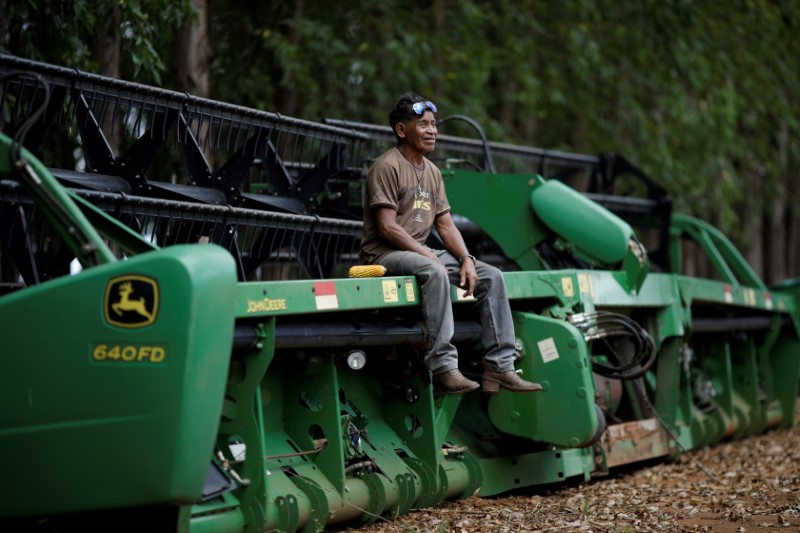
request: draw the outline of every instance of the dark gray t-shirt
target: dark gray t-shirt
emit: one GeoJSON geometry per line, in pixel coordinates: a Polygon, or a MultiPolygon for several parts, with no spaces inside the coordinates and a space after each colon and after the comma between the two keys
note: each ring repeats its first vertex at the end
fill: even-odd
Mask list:
{"type": "Polygon", "coordinates": [[[424,246],[436,218],[450,210],[446,196],[441,172],[432,162],[424,158],[424,170],[418,170],[394,147],[378,157],[368,172],[367,183],[367,205],[364,210],[364,224],[360,255],[362,262],[368,264],[375,263],[384,254],[395,249],[382,240],[378,234],[373,211],[376,207],[389,207],[397,212],[396,221],[418,242],[424,246]]]}

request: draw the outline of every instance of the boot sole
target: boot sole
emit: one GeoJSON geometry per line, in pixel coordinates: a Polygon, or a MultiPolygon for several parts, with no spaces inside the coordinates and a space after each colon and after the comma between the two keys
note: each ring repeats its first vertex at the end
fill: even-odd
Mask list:
{"type": "Polygon", "coordinates": [[[434,388],[434,394],[439,395],[458,395],[465,394],[471,392],[480,388],[480,384],[474,383],[475,384],[461,389],[450,390],[437,388],[434,388]]]}
{"type": "Polygon", "coordinates": [[[541,386],[530,388],[518,388],[510,386],[496,380],[488,378],[484,378],[482,381],[482,389],[484,393],[493,394],[498,393],[500,388],[502,388],[511,392],[520,393],[524,393],[537,392],[542,390],[541,386]]]}

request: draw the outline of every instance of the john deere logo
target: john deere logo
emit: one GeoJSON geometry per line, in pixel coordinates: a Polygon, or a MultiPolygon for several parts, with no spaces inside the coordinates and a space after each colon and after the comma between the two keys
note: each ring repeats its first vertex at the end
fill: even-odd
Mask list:
{"type": "Polygon", "coordinates": [[[152,324],[155,320],[158,312],[159,300],[158,284],[153,278],[137,275],[128,275],[111,279],[106,288],[104,302],[105,318],[108,323],[123,328],[139,328],[152,324]]]}

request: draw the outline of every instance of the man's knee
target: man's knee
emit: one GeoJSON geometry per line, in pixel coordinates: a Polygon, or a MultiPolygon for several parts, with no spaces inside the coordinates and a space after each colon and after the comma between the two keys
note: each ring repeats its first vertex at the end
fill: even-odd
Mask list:
{"type": "Polygon", "coordinates": [[[450,283],[448,275],[446,271],[441,264],[431,262],[433,263],[425,266],[415,273],[419,280],[424,283],[429,283],[447,285],[450,283]]]}
{"type": "Polygon", "coordinates": [[[503,275],[501,271],[497,268],[493,266],[488,264],[484,264],[484,265],[479,273],[479,279],[483,279],[494,283],[499,282],[503,282],[503,275]]]}

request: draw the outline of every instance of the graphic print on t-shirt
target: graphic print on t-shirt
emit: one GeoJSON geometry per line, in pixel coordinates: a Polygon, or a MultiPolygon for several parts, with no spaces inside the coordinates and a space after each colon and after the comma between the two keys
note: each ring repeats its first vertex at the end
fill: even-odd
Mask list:
{"type": "Polygon", "coordinates": [[[412,222],[423,223],[424,221],[423,214],[419,211],[430,211],[431,209],[430,193],[421,189],[418,187],[415,193],[415,197],[412,210],[413,209],[414,213],[411,218],[412,222]]]}

